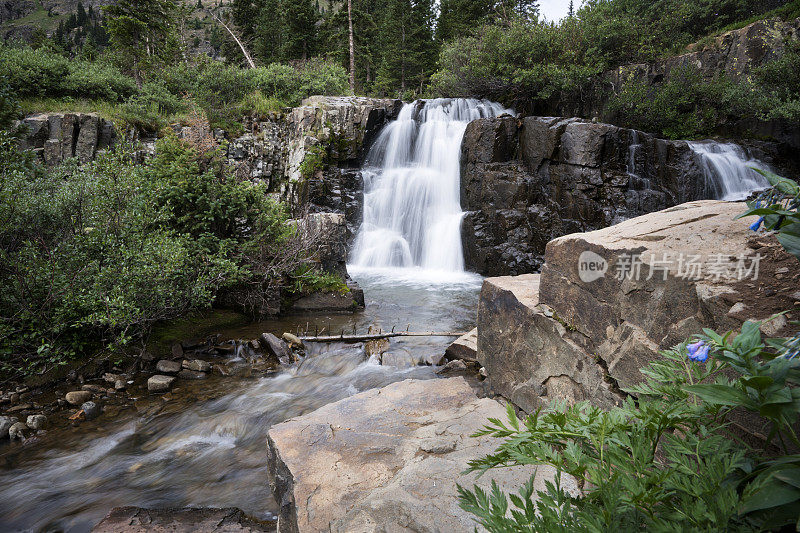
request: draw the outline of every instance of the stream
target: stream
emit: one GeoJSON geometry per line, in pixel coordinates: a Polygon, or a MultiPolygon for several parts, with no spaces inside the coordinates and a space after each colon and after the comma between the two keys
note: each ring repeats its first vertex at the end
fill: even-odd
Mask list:
{"type": "MultiPolygon", "coordinates": [[[[408,378],[436,379],[433,367],[417,366],[405,369],[383,366],[365,359],[362,345],[308,345],[306,358],[296,365],[268,377],[250,378],[212,376],[202,381],[181,381],[165,403],[159,398],[141,398],[139,402],[155,404],[157,409],[127,410],[73,427],[53,429],[32,445],[4,444],[0,450],[6,465],[0,472],[0,531],[88,531],[115,506],[162,507],[238,507],[257,519],[273,520],[278,509],[267,484],[266,435],[272,425],[365,390],[408,378]]],[[[302,327],[363,332],[370,326],[389,330],[394,326],[420,331],[469,331],[474,325],[481,278],[473,274],[428,272],[417,269],[383,269],[351,268],[351,273],[366,292],[366,310],[352,315],[294,316],[266,322],[234,324],[218,333],[225,339],[252,339],[264,332],[279,334],[302,327]]],[[[393,338],[390,353],[406,353],[416,358],[443,352],[453,338],[393,338]]]]}

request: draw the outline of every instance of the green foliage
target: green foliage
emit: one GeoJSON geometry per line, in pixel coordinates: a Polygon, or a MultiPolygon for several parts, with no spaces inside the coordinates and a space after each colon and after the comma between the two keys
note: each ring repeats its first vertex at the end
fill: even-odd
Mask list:
{"type": "Polygon", "coordinates": [[[303,181],[306,181],[310,179],[319,171],[324,169],[327,155],[325,150],[322,146],[316,145],[309,148],[306,152],[303,160],[300,165],[299,170],[303,181]]]}
{"type": "Polygon", "coordinates": [[[789,253],[800,260],[800,186],[795,181],[781,177],[769,171],[755,169],[767,179],[772,187],[763,193],[755,200],[748,202],[749,210],[741,216],[760,216],[759,220],[750,229],[757,229],[763,224],[766,230],[776,232],[778,240],[789,253]]]}
{"type": "MultiPolygon", "coordinates": [[[[621,406],[607,411],[582,403],[569,407],[555,405],[520,421],[509,405],[507,424],[495,419],[480,434],[506,439],[493,454],[470,463],[470,470],[483,472],[496,467],[529,464],[553,466],[559,472],[556,483],[548,483],[545,491],[534,494],[531,482],[509,498],[494,484],[491,492],[458,488],[462,507],[473,513],[489,531],[646,531],[752,531],[796,522],[800,513],[799,456],[786,456],[776,461],[731,439],[725,431],[728,415],[736,409],[746,409],[772,420],[775,434],[793,437],[791,425],[796,422],[800,405],[800,360],[777,354],[767,346],[782,345],[786,340],[762,341],[758,323],[746,322],[740,333],[721,336],[708,329],[700,339],[712,354],[704,364],[687,360],[687,343],[662,353],[663,357],[641,370],[646,381],[628,391],[636,397],[628,397],[621,406]],[[578,487],[566,488],[564,473],[578,480],[578,487]]],[[[689,346],[689,357],[699,346],[689,346]]]]}
{"type": "Polygon", "coordinates": [[[0,76],[0,130],[5,130],[11,125],[13,121],[17,119],[20,113],[20,107],[15,95],[12,92],[5,78],[0,76]]]}
{"type": "Polygon", "coordinates": [[[243,284],[258,292],[265,283],[280,283],[296,266],[273,261],[282,255],[282,246],[290,235],[284,207],[269,200],[263,186],[237,181],[214,150],[204,151],[170,136],[159,142],[156,158],[144,166],[131,164],[129,153],[106,154],[79,169],[73,161],[48,172],[36,166],[29,155],[18,152],[14,140],[5,132],[0,132],[0,159],[3,176],[0,190],[0,372],[4,376],[17,376],[43,371],[66,361],[128,346],[147,332],[151,324],[210,306],[221,290],[243,284]]]}
{"type": "Polygon", "coordinates": [[[87,98],[100,98],[115,101],[133,94],[137,90],[133,80],[123,75],[115,68],[103,62],[91,62],[80,60],[69,60],[55,52],[40,48],[36,50],[29,48],[15,48],[0,45],[0,69],[5,75],[11,89],[21,96],[64,96],[69,95],[87,98]]]}
{"type": "Polygon", "coordinates": [[[186,110],[188,104],[174,94],[168,91],[164,85],[154,82],[149,82],[144,84],[140,92],[120,106],[119,119],[126,124],[136,127],[142,130],[154,132],[166,127],[171,117],[186,110]]]}
{"type": "Polygon", "coordinates": [[[296,295],[307,294],[315,292],[331,293],[343,295],[348,293],[349,289],[343,280],[336,274],[324,272],[310,265],[302,265],[291,274],[292,285],[288,291],[296,295]]]}

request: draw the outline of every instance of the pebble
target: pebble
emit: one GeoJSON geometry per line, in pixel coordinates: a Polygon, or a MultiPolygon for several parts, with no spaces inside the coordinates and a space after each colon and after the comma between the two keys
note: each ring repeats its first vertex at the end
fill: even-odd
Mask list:
{"type": "Polygon", "coordinates": [[[79,405],[91,399],[92,395],[91,391],[80,390],[82,391],[73,391],[66,393],[65,398],[68,403],[72,405],[79,405]]]}
{"type": "Polygon", "coordinates": [[[29,430],[28,426],[24,423],[20,422],[15,422],[9,429],[9,438],[12,440],[24,440],[26,436],[27,431],[29,430]]]}
{"type": "Polygon", "coordinates": [[[114,383],[119,380],[123,378],[122,377],[121,375],[109,373],[105,373],[103,376],[103,380],[107,382],[108,383],[114,383]]]}
{"type": "Polygon", "coordinates": [[[0,416],[0,439],[7,438],[9,437],[9,430],[14,424],[18,422],[18,417],[0,416]]]}
{"type": "Polygon", "coordinates": [[[26,424],[30,429],[37,430],[44,429],[47,423],[47,416],[40,414],[36,415],[31,415],[27,417],[26,424]]]}
{"type": "Polygon", "coordinates": [[[164,374],[175,374],[181,370],[181,363],[176,361],[163,360],[159,360],[156,366],[157,371],[164,374]]]}
{"type": "Polygon", "coordinates": [[[20,402],[20,394],[15,392],[10,395],[9,400],[11,405],[14,405],[20,402]]]}
{"type": "Polygon", "coordinates": [[[99,405],[92,401],[87,401],[80,406],[84,413],[87,420],[91,420],[100,416],[101,412],[99,405]]]}
{"type": "Polygon", "coordinates": [[[185,359],[182,364],[183,368],[193,371],[202,372],[209,372],[211,369],[211,364],[202,360],[197,359],[189,361],[185,359]]]}
{"type": "Polygon", "coordinates": [[[176,379],[174,376],[154,375],[148,379],[147,384],[148,391],[153,392],[164,392],[168,390],[176,379]]]}
{"type": "Polygon", "coordinates": [[[113,387],[117,390],[124,390],[128,387],[125,381],[121,379],[117,379],[113,387]]]}
{"type": "Polygon", "coordinates": [[[89,391],[93,393],[96,393],[101,394],[105,392],[105,388],[99,385],[95,384],[86,384],[81,387],[81,390],[85,391],[89,391]]]}

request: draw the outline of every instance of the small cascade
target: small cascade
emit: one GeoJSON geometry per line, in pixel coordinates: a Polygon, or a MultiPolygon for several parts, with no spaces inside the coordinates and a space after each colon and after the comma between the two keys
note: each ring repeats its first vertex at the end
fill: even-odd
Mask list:
{"type": "Polygon", "coordinates": [[[730,201],[744,200],[753,192],[768,186],[767,180],[752,168],[768,170],[768,166],[760,161],[750,158],[740,146],[732,143],[719,143],[711,141],[689,142],[689,146],[696,155],[706,180],[707,197],[714,199],[730,201]]]}
{"type": "Polygon", "coordinates": [[[428,270],[464,272],[460,228],[463,215],[460,204],[460,160],[461,142],[468,123],[475,119],[498,116],[510,111],[495,103],[473,99],[437,99],[406,104],[395,121],[384,129],[369,152],[363,172],[364,184],[364,202],[363,221],[356,238],[350,259],[353,266],[362,268],[387,267],[403,268],[418,267],[428,270]]]}
{"type": "Polygon", "coordinates": [[[648,189],[651,187],[650,180],[641,176],[637,169],[637,153],[644,147],[639,138],[639,132],[635,130],[631,130],[631,143],[628,148],[629,152],[627,166],[627,173],[629,177],[629,189],[636,190],[648,189]]]}

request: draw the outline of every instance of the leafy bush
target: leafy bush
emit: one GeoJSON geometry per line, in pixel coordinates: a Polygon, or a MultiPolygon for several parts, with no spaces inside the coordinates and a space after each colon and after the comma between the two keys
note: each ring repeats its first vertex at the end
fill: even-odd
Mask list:
{"type": "Polygon", "coordinates": [[[15,96],[12,92],[5,77],[0,76],[0,130],[3,130],[9,127],[15,119],[17,119],[20,113],[20,106],[15,96]]]}
{"type": "Polygon", "coordinates": [[[254,88],[258,89],[266,96],[293,106],[299,105],[301,100],[311,95],[339,95],[348,93],[348,74],[341,66],[330,61],[319,59],[313,59],[292,66],[278,63],[271,64],[267,67],[261,67],[249,71],[254,88]]]}
{"type": "Polygon", "coordinates": [[[125,123],[147,131],[156,131],[166,126],[168,120],[178,113],[187,109],[187,103],[177,96],[169,91],[161,84],[154,82],[144,84],[140,93],[136,95],[120,106],[119,117],[125,123]]]}
{"type": "Polygon", "coordinates": [[[70,72],[63,81],[61,88],[65,93],[80,97],[104,99],[115,101],[131,96],[137,92],[137,88],[133,79],[123,75],[118,69],[102,62],[74,61],[70,62],[70,72]]]}
{"type": "MultiPolygon", "coordinates": [[[[263,186],[238,181],[223,163],[208,137],[190,145],[171,135],[159,142],[156,157],[146,165],[132,165],[129,154],[112,152],[79,169],[73,162],[48,172],[34,165],[29,157],[19,152],[9,134],[0,131],[0,159],[3,176],[0,192],[0,372],[5,376],[39,372],[73,359],[123,347],[145,334],[153,323],[210,306],[221,290],[247,282],[255,292],[268,284],[285,285],[298,263],[282,264],[283,246],[290,234],[284,207],[269,200],[263,186]]],[[[307,256],[298,254],[294,261],[305,261],[307,256]]]]}

